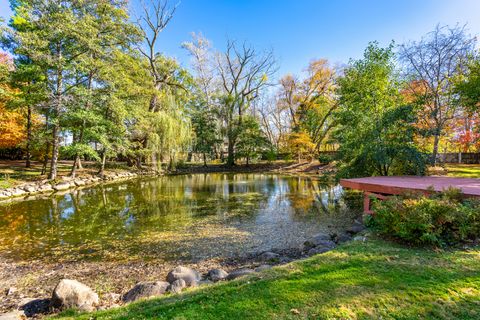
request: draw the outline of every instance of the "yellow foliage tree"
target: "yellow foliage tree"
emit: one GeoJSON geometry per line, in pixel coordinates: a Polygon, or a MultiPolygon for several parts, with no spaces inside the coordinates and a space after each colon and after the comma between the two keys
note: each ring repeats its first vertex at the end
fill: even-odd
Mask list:
{"type": "Polygon", "coordinates": [[[288,140],[288,148],[294,155],[299,163],[301,160],[306,158],[313,161],[313,157],[316,145],[312,141],[310,137],[307,133],[303,132],[294,132],[289,135],[288,140]]]}

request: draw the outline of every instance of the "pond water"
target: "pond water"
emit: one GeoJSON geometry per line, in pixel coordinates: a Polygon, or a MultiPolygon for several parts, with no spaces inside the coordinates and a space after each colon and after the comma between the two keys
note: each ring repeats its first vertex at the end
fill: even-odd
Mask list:
{"type": "Polygon", "coordinates": [[[340,186],[326,184],[316,179],[293,177],[269,174],[231,174],[217,173],[144,178],[113,184],[102,185],[36,199],[0,204],[0,256],[17,261],[26,261],[47,259],[52,262],[93,260],[112,261],[142,260],[191,261],[219,257],[230,257],[277,248],[291,248],[300,246],[308,237],[320,232],[338,232],[351,225],[358,212],[358,198],[346,197],[340,186]]]}

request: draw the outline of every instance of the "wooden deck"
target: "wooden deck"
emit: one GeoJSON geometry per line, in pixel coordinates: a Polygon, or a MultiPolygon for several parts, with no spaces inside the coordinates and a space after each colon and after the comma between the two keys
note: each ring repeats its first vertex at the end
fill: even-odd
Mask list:
{"type": "Polygon", "coordinates": [[[370,206],[370,197],[373,196],[382,199],[389,195],[396,195],[408,192],[420,192],[429,193],[430,189],[440,192],[451,187],[460,189],[465,196],[470,197],[480,197],[480,179],[470,178],[441,177],[433,176],[424,177],[412,176],[389,176],[385,177],[371,177],[348,179],[341,179],[340,183],[343,187],[363,191],[365,192],[364,209],[365,213],[371,213],[370,206]]]}

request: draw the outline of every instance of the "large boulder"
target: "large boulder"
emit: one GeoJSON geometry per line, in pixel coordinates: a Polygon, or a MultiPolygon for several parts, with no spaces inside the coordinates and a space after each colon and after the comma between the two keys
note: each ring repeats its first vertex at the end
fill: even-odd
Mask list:
{"type": "Polygon", "coordinates": [[[168,273],[167,278],[168,283],[172,283],[177,280],[182,279],[186,282],[187,286],[196,286],[201,279],[201,278],[200,274],[196,271],[190,268],[181,266],[178,266],[168,273]]]}
{"type": "Polygon", "coordinates": [[[323,246],[328,243],[333,243],[334,246],[334,243],[330,235],[324,234],[318,234],[304,242],[304,246],[308,249],[308,248],[312,248],[318,246],[323,246]]]}
{"type": "Polygon", "coordinates": [[[141,282],[137,284],[123,296],[122,300],[125,302],[131,302],[140,299],[158,296],[162,295],[166,292],[170,285],[168,282],[162,281],[156,281],[152,282],[141,282]]]}
{"type": "Polygon", "coordinates": [[[215,282],[226,279],[228,275],[228,273],[222,269],[213,269],[209,271],[207,276],[211,281],[215,282]]]}
{"type": "Polygon", "coordinates": [[[52,294],[51,302],[51,306],[61,309],[75,308],[84,311],[92,311],[99,302],[99,297],[92,289],[85,285],[75,280],[63,279],[57,285],[54,290],[52,294]]]}
{"type": "Polygon", "coordinates": [[[238,269],[231,272],[229,274],[226,279],[228,280],[232,280],[241,277],[251,274],[255,272],[253,269],[245,268],[241,268],[243,269],[238,269]]]}

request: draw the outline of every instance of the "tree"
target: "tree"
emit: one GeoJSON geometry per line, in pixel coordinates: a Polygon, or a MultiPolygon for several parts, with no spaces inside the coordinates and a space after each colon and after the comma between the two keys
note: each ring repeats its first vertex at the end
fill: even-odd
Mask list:
{"type": "Polygon", "coordinates": [[[23,114],[17,110],[9,110],[6,105],[15,99],[16,93],[14,89],[9,84],[10,80],[10,76],[13,71],[13,63],[6,54],[0,53],[0,148],[10,148],[15,147],[25,140],[26,137],[24,127],[25,120],[23,114]]]}
{"type": "Polygon", "coordinates": [[[245,116],[241,124],[237,129],[239,131],[237,135],[237,143],[235,156],[239,159],[240,158],[245,158],[247,167],[250,163],[250,160],[259,156],[261,152],[266,151],[269,147],[269,141],[261,130],[258,120],[252,116],[245,116]]]}
{"type": "Polygon", "coordinates": [[[281,110],[286,110],[290,116],[291,128],[293,132],[303,132],[310,135],[310,139],[315,145],[316,151],[319,151],[331,129],[335,126],[332,115],[337,105],[335,93],[335,81],[336,75],[335,70],[331,68],[327,60],[324,59],[312,60],[305,71],[306,75],[304,79],[300,80],[296,77],[291,75],[287,75],[280,80],[280,85],[278,107],[281,110]]]}
{"type": "Polygon", "coordinates": [[[52,152],[49,179],[55,179],[57,175],[57,166],[59,157],[61,126],[70,92],[75,88],[88,82],[88,76],[79,74],[78,70],[84,70],[89,59],[84,59],[88,54],[92,39],[92,30],[95,30],[95,18],[88,13],[89,1],[56,0],[50,1],[25,0],[19,1],[11,0],[11,5],[14,12],[10,25],[13,31],[11,35],[11,47],[15,55],[21,59],[38,67],[40,73],[45,75],[44,84],[48,91],[48,99],[45,104],[45,114],[51,124],[52,132],[51,144],[52,152]]]}
{"type": "Polygon", "coordinates": [[[75,177],[76,169],[81,167],[80,159],[84,156],[94,159],[98,159],[98,155],[92,146],[92,142],[96,142],[102,137],[98,136],[98,126],[104,124],[103,120],[108,115],[104,113],[104,108],[95,104],[107,105],[103,96],[109,96],[109,79],[105,76],[109,73],[103,70],[119,65],[113,60],[116,55],[115,51],[128,52],[134,44],[139,41],[140,32],[136,26],[129,22],[129,17],[122,1],[86,1],[82,8],[93,21],[89,23],[91,39],[83,54],[82,68],[79,68],[77,77],[87,80],[72,89],[70,94],[71,98],[66,103],[66,112],[64,123],[73,136],[72,143],[67,150],[74,159],[70,176],[75,177]]]}
{"type": "MultiPolygon", "coordinates": [[[[167,107],[175,105],[179,106],[171,99],[182,94],[177,90],[183,90],[184,94],[188,94],[191,79],[186,70],[182,69],[174,59],[170,59],[162,55],[156,48],[161,32],[165,29],[175,14],[176,7],[169,7],[168,1],[160,0],[151,0],[148,7],[144,4],[143,11],[143,15],[138,23],[142,33],[144,47],[140,46],[137,48],[141,54],[147,60],[150,76],[152,89],[148,112],[153,113],[162,113],[153,115],[151,119],[158,118],[156,123],[151,123],[153,136],[149,137],[148,130],[144,131],[143,137],[140,136],[143,153],[150,153],[151,159],[152,167],[156,169],[158,156],[162,157],[160,151],[170,153],[170,164],[173,164],[171,155],[175,154],[175,147],[170,140],[165,140],[165,133],[169,133],[175,125],[181,132],[185,132],[186,127],[181,127],[184,123],[188,128],[189,124],[183,120],[182,110],[175,110],[167,107]],[[167,127],[161,127],[162,123],[167,127]]],[[[139,152],[137,166],[140,166],[142,152],[139,152]]],[[[179,145],[183,145],[183,141],[179,145]]]]}
{"type": "Polygon", "coordinates": [[[312,161],[315,145],[308,134],[304,132],[292,132],[288,137],[287,144],[288,150],[290,150],[297,159],[298,163],[308,156],[312,161]]]}
{"type": "Polygon", "coordinates": [[[219,132],[215,115],[212,111],[201,106],[196,108],[191,116],[192,127],[195,135],[194,140],[193,148],[194,152],[202,153],[203,157],[204,166],[207,166],[207,154],[212,154],[214,150],[215,145],[221,141],[219,138],[219,132]]]}
{"type": "Polygon", "coordinates": [[[351,177],[374,175],[407,174],[422,174],[424,170],[423,157],[418,151],[413,141],[415,133],[414,123],[415,117],[413,106],[406,105],[400,92],[401,87],[396,75],[393,58],[393,44],[386,48],[379,48],[376,43],[370,43],[365,51],[363,59],[351,61],[344,74],[338,81],[339,106],[335,113],[335,119],[338,124],[333,133],[333,139],[339,146],[338,150],[340,161],[339,175],[351,177]]]}
{"type": "Polygon", "coordinates": [[[404,65],[409,83],[423,85],[422,91],[412,87],[412,94],[416,96],[417,103],[421,106],[419,119],[425,119],[425,126],[429,128],[430,134],[434,138],[431,160],[431,164],[436,164],[440,138],[449,122],[454,118],[459,106],[455,101],[454,80],[460,73],[464,72],[468,56],[472,53],[475,45],[475,39],[467,35],[464,27],[437,26],[433,31],[417,42],[411,42],[400,46],[400,58],[404,65]]]}
{"type": "Polygon", "coordinates": [[[268,79],[272,76],[275,71],[275,64],[273,54],[271,51],[260,54],[252,47],[245,45],[239,46],[234,42],[228,40],[226,52],[217,56],[217,64],[223,90],[223,94],[220,104],[221,108],[219,112],[224,123],[228,147],[228,152],[227,165],[235,165],[235,149],[237,141],[237,135],[240,131],[244,115],[251,103],[258,98],[261,92],[268,84],[268,79]]]}

